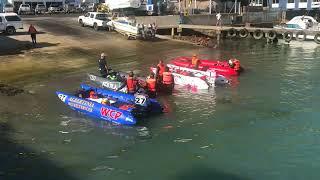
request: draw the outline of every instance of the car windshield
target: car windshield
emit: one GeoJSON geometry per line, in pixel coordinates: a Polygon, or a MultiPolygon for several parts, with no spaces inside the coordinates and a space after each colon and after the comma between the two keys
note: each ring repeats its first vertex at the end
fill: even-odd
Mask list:
{"type": "Polygon", "coordinates": [[[21,21],[21,19],[17,16],[5,16],[5,19],[8,21],[21,21]]]}
{"type": "Polygon", "coordinates": [[[6,4],[5,7],[12,7],[14,6],[10,4],[6,4]]]}
{"type": "Polygon", "coordinates": [[[43,7],[41,8],[46,7],[42,4],[38,4],[38,7],[43,7]]]}
{"type": "Polygon", "coordinates": [[[52,5],[49,6],[51,7],[58,7],[60,6],[56,4],[52,4],[52,5]]]}
{"type": "Polygon", "coordinates": [[[101,20],[107,20],[107,14],[97,14],[96,17],[96,19],[101,20]]]}
{"type": "Polygon", "coordinates": [[[22,5],[22,7],[29,7],[29,5],[22,5]]]}

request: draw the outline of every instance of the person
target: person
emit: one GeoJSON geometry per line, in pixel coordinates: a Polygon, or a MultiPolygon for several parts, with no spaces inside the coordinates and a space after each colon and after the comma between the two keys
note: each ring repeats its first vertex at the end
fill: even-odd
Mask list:
{"type": "Polygon", "coordinates": [[[92,99],[98,99],[98,97],[96,93],[94,92],[96,91],[91,90],[89,94],[89,98],[92,99]]]}
{"type": "Polygon", "coordinates": [[[138,82],[136,78],[135,78],[133,73],[132,70],[129,74],[126,82],[127,88],[129,94],[133,94],[136,93],[136,92],[138,88],[138,82]]]}
{"type": "Polygon", "coordinates": [[[192,57],[192,61],[191,59],[192,63],[192,66],[195,68],[193,69],[198,69],[199,68],[199,64],[200,62],[196,54],[195,53],[192,57]]]}
{"type": "Polygon", "coordinates": [[[149,97],[154,98],[156,97],[156,81],[155,77],[153,73],[152,72],[146,80],[147,88],[147,90],[149,97]]]}
{"type": "Polygon", "coordinates": [[[242,70],[241,69],[240,61],[236,59],[233,60],[234,66],[234,70],[238,71],[242,70]]]}
{"type": "Polygon", "coordinates": [[[157,71],[156,75],[157,73],[157,78],[158,82],[161,82],[162,80],[163,72],[165,71],[165,67],[166,67],[162,60],[160,60],[158,66],[157,64],[157,69],[156,73],[157,71]]]}
{"type": "Polygon", "coordinates": [[[102,98],[101,104],[106,105],[110,105],[110,103],[108,99],[104,98],[103,100],[102,98]]]}
{"type": "Polygon", "coordinates": [[[166,67],[164,72],[163,73],[163,78],[162,83],[164,90],[168,91],[172,91],[174,84],[174,79],[172,74],[169,70],[169,67],[166,67]]]}
{"type": "Polygon", "coordinates": [[[108,66],[106,61],[106,57],[105,53],[101,53],[100,59],[98,61],[99,70],[102,77],[106,78],[108,74],[108,66]]]}
{"type": "Polygon", "coordinates": [[[234,16],[231,16],[231,25],[234,25],[234,16]]]}
{"type": "Polygon", "coordinates": [[[217,21],[216,26],[219,26],[217,25],[221,26],[222,22],[221,24],[221,16],[220,12],[216,14],[217,21]]]}
{"type": "Polygon", "coordinates": [[[36,45],[37,44],[36,39],[37,30],[36,29],[33,25],[34,24],[30,24],[28,32],[31,36],[31,38],[33,45],[36,45]]]}

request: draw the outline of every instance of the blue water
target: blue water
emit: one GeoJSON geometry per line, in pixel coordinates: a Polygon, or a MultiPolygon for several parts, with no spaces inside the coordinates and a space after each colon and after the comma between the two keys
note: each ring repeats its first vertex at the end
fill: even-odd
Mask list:
{"type": "MultiPolygon", "coordinates": [[[[319,92],[320,48],[312,42],[285,44],[281,43],[277,45],[254,41],[224,40],[216,49],[211,49],[171,42],[155,42],[152,47],[147,43],[138,42],[131,48],[125,48],[112,52],[111,62],[114,67],[124,71],[134,69],[142,74],[146,73],[145,68],[155,64],[160,57],[167,59],[180,55],[190,55],[195,52],[213,58],[229,58],[234,57],[239,58],[246,71],[238,78],[234,78],[230,87],[217,87],[208,91],[195,92],[182,88],[176,89],[172,96],[162,96],[158,99],[165,106],[167,113],[149,119],[139,127],[123,127],[97,121],[74,112],[64,105],[54,94],[55,90],[71,91],[79,87],[79,82],[84,81],[85,74],[67,76],[63,81],[52,79],[43,85],[37,84],[29,85],[38,93],[34,95],[20,95],[12,98],[11,104],[19,108],[2,110],[1,119],[1,155],[0,178],[9,179],[113,179],[152,179],[157,180],[170,179],[174,180],[203,179],[319,179],[320,158],[318,154],[320,150],[319,140],[320,134],[319,92]]],[[[95,67],[88,67],[88,72],[95,70],[95,67]]]]}

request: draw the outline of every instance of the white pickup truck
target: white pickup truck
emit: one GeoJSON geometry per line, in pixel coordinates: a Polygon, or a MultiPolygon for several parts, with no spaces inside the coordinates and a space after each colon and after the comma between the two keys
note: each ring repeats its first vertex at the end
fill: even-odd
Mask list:
{"type": "Polygon", "coordinates": [[[0,32],[5,32],[10,35],[14,34],[15,33],[17,29],[23,29],[23,24],[20,17],[15,13],[0,13],[0,32]]]}
{"type": "Polygon", "coordinates": [[[108,15],[104,13],[94,12],[89,12],[82,16],[79,16],[78,19],[78,23],[82,26],[88,26],[92,27],[96,30],[102,29],[106,29],[107,27],[107,22],[111,21],[110,20],[108,17],[108,15]]]}

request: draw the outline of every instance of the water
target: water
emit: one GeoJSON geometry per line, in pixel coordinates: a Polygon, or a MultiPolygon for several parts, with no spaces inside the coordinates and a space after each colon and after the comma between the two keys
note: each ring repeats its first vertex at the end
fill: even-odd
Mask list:
{"type": "MultiPolygon", "coordinates": [[[[114,179],[172,179],[176,180],[191,179],[319,179],[320,159],[318,155],[320,148],[318,141],[320,134],[319,92],[320,86],[318,75],[320,64],[319,58],[320,48],[312,42],[273,45],[250,40],[240,41],[225,40],[215,50],[170,42],[158,42],[151,46],[147,43],[130,41],[132,48],[123,48],[112,52],[112,67],[124,70],[135,69],[142,74],[161,57],[169,58],[181,55],[190,55],[195,52],[214,58],[226,58],[235,57],[240,59],[246,71],[228,87],[217,87],[208,91],[195,92],[182,88],[176,89],[172,96],[162,96],[158,99],[165,107],[166,113],[160,116],[152,117],[137,127],[123,127],[95,120],[72,111],[61,102],[53,92],[58,89],[71,92],[76,89],[85,78],[85,74],[67,74],[63,81],[54,78],[42,83],[34,83],[25,87],[36,91],[35,95],[21,95],[13,97],[2,97],[0,122],[1,132],[0,141],[1,151],[0,179],[114,179]]],[[[96,69],[92,66],[84,70],[89,72],[96,69]]]]}

